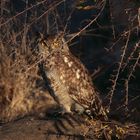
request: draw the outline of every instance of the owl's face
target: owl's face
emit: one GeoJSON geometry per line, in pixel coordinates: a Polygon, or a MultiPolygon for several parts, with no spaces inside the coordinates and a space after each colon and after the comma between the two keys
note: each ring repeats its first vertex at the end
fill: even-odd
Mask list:
{"type": "Polygon", "coordinates": [[[52,54],[53,52],[58,51],[62,51],[63,50],[65,45],[65,41],[63,37],[63,34],[61,33],[57,35],[52,36],[54,35],[51,35],[44,39],[44,38],[39,41],[39,51],[42,55],[46,55],[44,56],[46,57],[52,54]]]}

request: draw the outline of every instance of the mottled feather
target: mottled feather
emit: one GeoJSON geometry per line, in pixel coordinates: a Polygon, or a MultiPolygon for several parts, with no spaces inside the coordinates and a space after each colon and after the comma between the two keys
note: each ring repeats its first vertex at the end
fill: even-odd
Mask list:
{"type": "Polygon", "coordinates": [[[71,112],[71,109],[74,104],[76,106],[75,110],[79,112],[83,112],[84,111],[90,115],[93,116],[101,116],[105,119],[107,119],[107,116],[103,107],[97,91],[96,91],[92,82],[92,80],[87,70],[78,58],[77,58],[70,52],[68,47],[64,39],[62,34],[51,36],[50,36],[46,39],[42,39],[39,44],[39,51],[40,55],[43,59],[43,68],[50,82],[50,85],[54,92],[54,95],[57,97],[60,104],[66,112],[71,112]],[[78,103],[78,108],[77,106],[78,103]]]}

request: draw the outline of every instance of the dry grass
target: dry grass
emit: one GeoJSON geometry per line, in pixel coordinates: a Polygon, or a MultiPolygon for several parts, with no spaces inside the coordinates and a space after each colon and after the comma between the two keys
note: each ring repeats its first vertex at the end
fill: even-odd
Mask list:
{"type": "MultiPolygon", "coordinates": [[[[27,48],[25,43],[26,41],[23,35],[21,43],[15,42],[14,41],[11,43],[17,44],[17,48],[10,46],[5,43],[5,45],[1,43],[0,48],[0,121],[5,122],[17,119],[30,114],[40,112],[47,109],[50,105],[54,104],[54,103],[46,90],[43,91],[42,88],[37,85],[37,81],[41,81],[42,79],[38,74],[38,66],[39,60],[35,57],[30,48],[27,48]],[[26,47],[26,52],[25,50],[26,47]]],[[[42,83],[42,87],[43,85],[45,83],[42,83]]]]}
{"type": "MultiPolygon", "coordinates": [[[[1,74],[0,81],[0,119],[2,122],[6,122],[20,118],[27,115],[34,114],[41,112],[40,113],[54,106],[56,106],[56,104],[51,97],[48,92],[38,85],[38,87],[36,83],[37,81],[41,81],[41,77],[38,74],[38,67],[36,62],[31,65],[30,64],[29,65],[26,57],[27,56],[22,54],[16,50],[15,59],[14,57],[12,61],[12,56],[7,55],[4,48],[3,49],[3,45],[1,45],[1,49],[0,50],[2,51],[0,56],[1,58],[0,65],[0,76],[1,74]]],[[[44,83],[41,82],[43,87],[44,83]]]]}
{"type": "Polygon", "coordinates": [[[29,101],[32,99],[30,99],[31,94],[34,94],[35,86],[35,81],[32,74],[36,74],[36,70],[34,69],[29,70],[31,71],[26,72],[29,68],[29,67],[26,61],[25,57],[18,49],[14,50],[13,54],[8,55],[5,45],[4,47],[2,43],[0,47],[1,52],[0,59],[1,60],[0,67],[1,68],[0,73],[1,77],[0,78],[1,83],[0,81],[1,93],[0,91],[1,97],[1,115],[0,117],[5,120],[6,118],[10,120],[15,118],[20,115],[22,116],[29,112],[32,108],[33,106],[33,102],[29,101]]]}

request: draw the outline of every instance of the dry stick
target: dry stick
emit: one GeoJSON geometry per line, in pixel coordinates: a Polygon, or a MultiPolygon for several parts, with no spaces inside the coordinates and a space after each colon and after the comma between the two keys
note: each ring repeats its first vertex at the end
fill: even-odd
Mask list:
{"type": "MultiPolygon", "coordinates": [[[[57,3],[52,7],[51,7],[45,12],[40,16],[32,22],[26,27],[16,35],[16,37],[21,34],[24,30],[30,27],[33,23],[37,21],[50,11],[53,9],[55,8],[53,7],[56,7],[62,3],[64,1],[62,0],[61,1],[57,3]]],[[[36,65],[42,61],[42,59],[40,60],[36,63],[34,64],[25,71],[25,73],[35,66],[36,65]]],[[[20,12],[23,13],[26,11],[24,9],[24,12],[20,12]]],[[[45,2],[47,0],[43,1],[45,2]]],[[[18,13],[18,15],[19,15],[19,14],[18,13]]],[[[5,22],[5,24],[6,24],[6,23],[5,22]]],[[[10,41],[9,42],[10,44],[10,41]]]]}
{"type": "MultiPolygon", "coordinates": [[[[135,97],[129,101],[129,104],[133,102],[139,98],[140,98],[140,95],[139,95],[135,97]]],[[[123,107],[125,107],[125,105],[122,105],[118,107],[115,111],[116,111],[122,108],[123,107]]]]}
{"type": "Polygon", "coordinates": [[[5,25],[14,19],[26,12],[44,3],[48,1],[47,0],[43,0],[45,1],[42,1],[36,4],[31,6],[32,7],[29,7],[21,12],[10,18],[5,22],[1,24],[0,23],[0,27],[4,26],[5,25]]]}
{"type": "Polygon", "coordinates": [[[129,91],[128,86],[128,80],[126,79],[124,83],[125,91],[125,99],[124,103],[125,107],[125,111],[128,111],[128,89],[129,91]]]}
{"type": "Polygon", "coordinates": [[[127,35],[131,30],[131,32],[139,27],[138,26],[137,24],[136,26],[135,26],[130,29],[130,28],[122,34],[120,35],[123,37],[127,35]]]}
{"type": "Polygon", "coordinates": [[[140,51],[139,54],[136,60],[136,61],[132,67],[132,68],[129,74],[127,79],[125,79],[125,83],[126,93],[126,97],[125,104],[127,108],[128,102],[128,95],[129,87],[128,89],[129,80],[130,82],[132,75],[133,77],[133,72],[135,71],[136,67],[139,62],[140,58],[140,51]]]}
{"type": "Polygon", "coordinates": [[[66,44],[71,41],[76,37],[78,36],[84,31],[98,19],[100,15],[103,11],[105,7],[106,3],[106,0],[103,0],[104,4],[100,11],[97,15],[93,20],[90,20],[92,21],[88,24],[77,33],[72,36],[74,37],[72,37],[67,41],[66,41],[65,45],[66,44]]]}
{"type": "Polygon", "coordinates": [[[109,8],[110,6],[110,11],[111,23],[112,31],[114,40],[116,37],[115,28],[113,22],[113,16],[112,12],[111,1],[109,0],[109,6],[110,4],[109,8]]]}
{"type": "Polygon", "coordinates": [[[138,22],[140,28],[140,7],[138,10],[138,22]]]}
{"type": "Polygon", "coordinates": [[[110,98],[109,99],[109,104],[107,110],[109,113],[110,111],[110,107],[112,103],[112,99],[115,91],[116,89],[117,82],[121,69],[121,68],[123,64],[124,58],[126,52],[126,48],[127,49],[130,36],[130,30],[129,32],[126,43],[124,47],[123,52],[121,56],[121,58],[117,71],[117,73],[114,80],[112,80],[113,83],[111,91],[109,93],[110,98]]]}
{"type": "Polygon", "coordinates": [[[127,60],[122,68],[122,71],[124,71],[124,70],[130,61],[131,60],[133,59],[133,56],[137,49],[138,47],[139,49],[140,45],[139,47],[140,41],[136,43],[133,50],[130,54],[128,58],[127,59],[127,60]]]}
{"type": "Polygon", "coordinates": [[[120,40],[121,42],[121,38],[122,40],[125,35],[126,37],[126,33],[127,34],[131,31],[131,32],[139,27],[137,26],[139,25],[135,26],[127,31],[125,31],[125,33],[121,34],[121,36],[117,39],[116,43],[115,41],[114,44],[108,49],[109,48],[104,48],[108,51],[113,50],[113,48],[120,40]]]}
{"type": "MultiPolygon", "coordinates": [[[[55,8],[53,7],[56,7],[62,3],[63,1],[63,0],[57,3],[52,7],[50,8],[40,16],[32,22],[26,27],[21,31],[17,34],[19,35],[16,35],[16,37],[21,34],[24,30],[28,28],[35,22],[41,18],[46,14],[53,9],[55,8]]],[[[25,72],[26,73],[27,72],[39,63],[44,59],[41,59],[34,64],[29,67],[25,72]]],[[[10,41],[9,42],[10,44],[10,41]]]]}
{"type": "Polygon", "coordinates": [[[96,31],[100,29],[108,29],[113,28],[109,25],[110,26],[105,25],[105,26],[100,25],[100,27],[97,27],[93,29],[89,29],[85,32],[91,32],[96,31]]]}
{"type": "Polygon", "coordinates": [[[28,72],[30,70],[37,65],[44,59],[43,58],[39,59],[38,61],[35,61],[37,62],[33,64],[27,69],[26,70],[24,73],[28,72]]]}
{"type": "MultiPolygon", "coordinates": [[[[62,3],[64,1],[62,0],[61,1],[57,3],[54,5],[53,6],[53,7],[51,7],[45,12],[40,16],[31,22],[30,24],[23,28],[23,30],[21,30],[21,31],[17,33],[15,37],[18,37],[24,30],[28,28],[41,18],[46,14],[52,10],[54,9],[54,7],[56,7],[62,3]]],[[[12,39],[7,43],[9,44],[12,39]]]]}
{"type": "Polygon", "coordinates": [[[57,3],[54,5],[52,6],[54,7],[51,7],[45,12],[40,16],[37,18],[27,26],[29,27],[33,24],[40,19],[49,12],[59,5],[64,1],[62,0],[61,1],[57,3]]]}
{"type": "Polygon", "coordinates": [[[88,33],[84,33],[86,34],[82,34],[82,36],[93,36],[102,38],[106,39],[111,40],[110,37],[105,36],[103,35],[91,33],[92,34],[88,33]]]}
{"type": "MultiPolygon", "coordinates": [[[[140,57],[140,52],[139,55],[136,60],[136,61],[132,67],[132,68],[129,74],[127,79],[125,79],[125,94],[126,92],[125,105],[126,109],[129,109],[127,108],[128,104],[128,94],[129,90],[128,86],[129,82],[130,81],[134,71],[135,71],[135,69],[139,61],[140,57]]],[[[140,40],[136,45],[137,46],[136,49],[139,47],[140,47],[139,44],[140,40]]],[[[135,50],[135,51],[136,51],[137,50],[135,50]]]]}
{"type": "Polygon", "coordinates": [[[64,31],[64,35],[67,29],[68,23],[69,22],[74,11],[74,8],[70,13],[67,19],[66,24],[64,28],[64,29],[63,33],[64,31]]]}

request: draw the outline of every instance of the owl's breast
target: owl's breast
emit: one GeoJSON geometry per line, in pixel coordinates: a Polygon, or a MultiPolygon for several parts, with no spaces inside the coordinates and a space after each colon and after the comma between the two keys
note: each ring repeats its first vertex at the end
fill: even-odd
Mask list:
{"type": "Polygon", "coordinates": [[[61,83],[61,85],[63,85],[68,88],[70,93],[73,94],[78,95],[78,94],[84,97],[85,96],[91,96],[91,95],[93,92],[93,86],[92,81],[86,69],[80,61],[81,60],[79,60],[71,54],[69,53],[55,52],[57,53],[55,53],[47,59],[47,62],[45,66],[47,71],[48,71],[47,75],[51,81],[57,83],[61,83]],[[71,90],[73,91],[75,92],[71,92],[71,90]]]}

